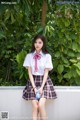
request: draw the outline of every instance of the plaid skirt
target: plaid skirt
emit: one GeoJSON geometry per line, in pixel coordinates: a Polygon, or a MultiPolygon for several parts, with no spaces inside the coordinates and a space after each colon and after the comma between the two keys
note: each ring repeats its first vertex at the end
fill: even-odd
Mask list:
{"type": "MultiPolygon", "coordinates": [[[[44,86],[42,96],[41,97],[48,99],[53,99],[57,98],[56,92],[55,92],[53,83],[52,82],[52,81],[49,76],[48,76],[47,80],[44,86]]],[[[26,100],[34,100],[35,98],[35,93],[31,83],[29,79],[28,79],[27,83],[24,89],[23,88],[23,93],[22,98],[24,98],[26,100]]],[[[43,80],[43,76],[37,76],[33,75],[34,81],[35,84],[38,89],[42,84],[43,80]]]]}

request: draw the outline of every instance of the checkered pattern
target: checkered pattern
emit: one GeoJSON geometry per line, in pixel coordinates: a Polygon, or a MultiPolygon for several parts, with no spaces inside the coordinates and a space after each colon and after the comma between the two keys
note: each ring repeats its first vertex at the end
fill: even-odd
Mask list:
{"type": "MultiPolygon", "coordinates": [[[[55,92],[53,83],[52,82],[50,78],[51,77],[48,77],[43,89],[43,92],[42,97],[43,97],[47,99],[53,99],[57,98],[56,92],[55,92]]],[[[31,100],[35,99],[35,93],[30,81],[31,80],[28,80],[26,85],[24,89],[23,88],[23,93],[22,97],[27,100],[31,100]]],[[[43,76],[37,76],[33,75],[34,81],[37,88],[39,88],[42,84],[43,80],[43,76]]]]}

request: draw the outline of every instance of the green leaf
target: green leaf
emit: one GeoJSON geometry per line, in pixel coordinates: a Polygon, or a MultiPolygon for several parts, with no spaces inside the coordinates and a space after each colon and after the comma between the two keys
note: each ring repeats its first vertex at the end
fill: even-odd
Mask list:
{"type": "Polygon", "coordinates": [[[63,77],[64,76],[60,74],[56,77],[58,77],[60,83],[62,81],[63,77]]]}
{"type": "Polygon", "coordinates": [[[78,45],[77,50],[80,54],[80,45],[78,45]]]}
{"type": "Polygon", "coordinates": [[[56,68],[57,67],[59,62],[56,60],[54,60],[53,63],[54,68],[56,68]]]}
{"type": "Polygon", "coordinates": [[[80,70],[76,69],[77,74],[80,76],[80,70]]]}
{"type": "Polygon", "coordinates": [[[64,78],[66,78],[70,79],[72,76],[71,72],[67,72],[69,73],[64,74],[64,78]]]}
{"type": "Polygon", "coordinates": [[[6,9],[4,16],[5,14],[5,21],[7,21],[8,20],[10,16],[10,12],[9,9],[6,9]]]}
{"type": "Polygon", "coordinates": [[[20,79],[23,77],[24,73],[22,71],[19,78],[20,79]]]}
{"type": "Polygon", "coordinates": [[[62,59],[65,64],[69,64],[68,60],[64,57],[62,55],[62,59]]]}
{"type": "Polygon", "coordinates": [[[72,57],[76,57],[75,56],[74,52],[69,50],[68,52],[68,56],[72,57]]]}
{"type": "Polygon", "coordinates": [[[37,31],[37,33],[41,33],[43,30],[43,28],[41,26],[37,31]]]}
{"type": "Polygon", "coordinates": [[[78,86],[80,86],[80,77],[77,77],[75,81],[78,86]]]}
{"type": "Polygon", "coordinates": [[[13,14],[11,12],[11,23],[13,24],[15,21],[13,14]]]}
{"type": "Polygon", "coordinates": [[[76,63],[78,61],[74,59],[70,59],[70,60],[72,63],[76,63]]]}
{"type": "Polygon", "coordinates": [[[59,74],[61,74],[63,72],[64,68],[64,66],[62,65],[58,65],[57,69],[59,74]]]}
{"type": "Polygon", "coordinates": [[[5,38],[5,36],[3,32],[0,32],[0,39],[5,38]]]}
{"type": "Polygon", "coordinates": [[[55,54],[55,57],[58,57],[56,58],[60,57],[60,52],[58,50],[55,54]]]}
{"type": "Polygon", "coordinates": [[[69,21],[64,21],[66,27],[67,27],[71,24],[70,23],[69,21]]]}
{"type": "Polygon", "coordinates": [[[80,71],[80,62],[79,62],[75,64],[73,65],[76,66],[80,71]]]}
{"type": "Polygon", "coordinates": [[[76,42],[73,42],[72,44],[72,48],[75,52],[78,48],[78,46],[76,42]]]}
{"type": "Polygon", "coordinates": [[[21,51],[18,55],[17,53],[16,59],[20,66],[21,65],[23,64],[23,61],[25,57],[26,53],[26,51],[21,51]]]}

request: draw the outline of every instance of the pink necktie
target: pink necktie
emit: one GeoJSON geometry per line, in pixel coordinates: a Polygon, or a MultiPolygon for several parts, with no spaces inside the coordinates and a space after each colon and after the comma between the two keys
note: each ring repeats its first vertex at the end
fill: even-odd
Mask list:
{"type": "Polygon", "coordinates": [[[35,72],[39,71],[38,70],[37,63],[37,59],[38,61],[41,57],[41,54],[37,53],[36,52],[33,58],[35,59],[35,72]]]}

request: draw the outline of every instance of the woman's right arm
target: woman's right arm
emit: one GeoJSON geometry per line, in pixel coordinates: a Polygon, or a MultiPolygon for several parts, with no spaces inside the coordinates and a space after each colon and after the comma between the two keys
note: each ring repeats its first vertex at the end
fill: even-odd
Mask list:
{"type": "Polygon", "coordinates": [[[28,72],[29,78],[31,82],[33,88],[36,94],[36,89],[37,91],[36,86],[37,85],[35,85],[32,73],[32,71],[31,67],[28,67],[28,72]]]}

